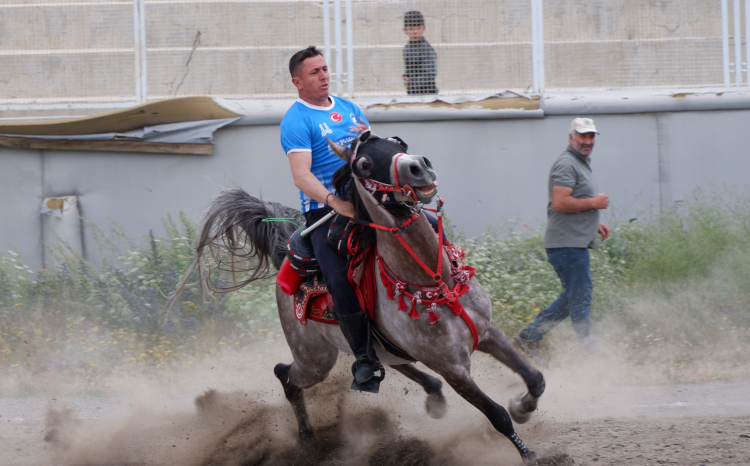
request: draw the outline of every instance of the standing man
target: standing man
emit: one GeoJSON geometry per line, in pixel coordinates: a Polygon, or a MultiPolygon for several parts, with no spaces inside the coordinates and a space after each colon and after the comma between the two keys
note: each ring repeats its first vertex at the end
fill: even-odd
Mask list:
{"type": "MultiPolygon", "coordinates": [[[[357,217],[353,204],[336,196],[331,177],[345,162],[338,158],[328,146],[328,139],[348,147],[356,136],[355,132],[364,129],[369,125],[358,107],[347,100],[329,95],[329,73],[325,59],[316,47],[311,46],[294,54],[290,59],[289,68],[292,82],[298,91],[298,99],[287,112],[280,125],[282,146],[288,157],[295,185],[299,188],[303,214],[309,227],[332,210],[347,217],[357,217]]],[[[327,244],[327,233],[332,219],[309,233],[313,249],[328,289],[332,296],[334,307],[343,333],[356,358],[352,370],[355,380],[354,389],[372,379],[379,365],[376,355],[369,348],[369,319],[360,306],[354,290],[347,277],[347,261],[327,244]]]]}
{"type": "Polygon", "coordinates": [[[599,221],[599,210],[608,208],[609,200],[607,194],[599,193],[590,167],[590,155],[593,149],[597,131],[591,118],[576,118],[571,123],[568,148],[555,160],[550,172],[548,186],[549,203],[547,208],[548,220],[545,238],[545,243],[548,259],[560,279],[563,290],[556,300],[540,313],[535,320],[515,337],[516,343],[530,355],[537,354],[542,337],[568,316],[584,351],[594,350],[595,345],[591,336],[589,315],[592,293],[589,250],[595,246],[597,232],[605,240],[610,236],[610,229],[599,221]]]}

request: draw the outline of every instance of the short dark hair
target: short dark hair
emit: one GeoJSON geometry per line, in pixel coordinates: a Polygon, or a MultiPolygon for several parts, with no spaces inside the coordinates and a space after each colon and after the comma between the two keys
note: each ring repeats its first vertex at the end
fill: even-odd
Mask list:
{"type": "Polygon", "coordinates": [[[289,65],[289,70],[291,77],[295,77],[303,61],[309,58],[314,57],[319,55],[323,55],[321,51],[314,46],[310,46],[297,52],[290,58],[289,65]]]}
{"type": "Polygon", "coordinates": [[[404,27],[419,27],[424,25],[424,17],[420,11],[412,10],[414,11],[409,11],[405,13],[404,20],[404,27]]]}

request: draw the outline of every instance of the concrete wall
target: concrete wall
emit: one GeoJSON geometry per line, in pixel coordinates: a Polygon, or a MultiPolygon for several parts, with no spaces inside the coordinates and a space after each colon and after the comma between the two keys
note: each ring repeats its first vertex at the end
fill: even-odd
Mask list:
{"type": "MultiPolygon", "coordinates": [[[[239,185],[254,195],[297,207],[299,202],[279,140],[278,125],[228,127],[216,133],[216,153],[212,156],[197,156],[0,149],[0,182],[5,200],[0,207],[0,250],[16,249],[33,268],[50,259],[43,251],[42,240],[52,236],[43,229],[39,211],[44,197],[76,195],[83,218],[107,230],[109,220],[116,221],[134,238],[152,231],[163,235],[162,219],[168,214],[177,215],[182,209],[192,220],[199,221],[204,205],[221,187],[239,185]]],[[[570,116],[548,116],[543,119],[503,120],[461,120],[426,122],[376,123],[372,127],[379,135],[399,135],[410,144],[410,152],[426,155],[432,160],[439,175],[440,191],[451,219],[470,236],[480,235],[490,226],[512,219],[538,227],[545,221],[547,173],[552,162],[566,146],[570,116]]],[[[611,196],[611,206],[605,214],[606,221],[622,220],[671,206],[695,188],[714,182],[746,186],[750,165],[750,110],[723,111],[652,113],[624,115],[593,115],[601,132],[591,162],[601,190],[611,196]]],[[[90,231],[84,227],[83,245],[87,257],[96,261],[100,257],[90,231]]]]}

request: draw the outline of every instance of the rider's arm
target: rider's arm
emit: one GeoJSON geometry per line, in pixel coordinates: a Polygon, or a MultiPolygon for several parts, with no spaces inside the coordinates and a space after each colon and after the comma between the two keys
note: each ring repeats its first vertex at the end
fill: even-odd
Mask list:
{"type": "Polygon", "coordinates": [[[295,185],[310,198],[322,204],[326,204],[333,208],[336,212],[348,217],[356,217],[356,213],[353,205],[339,198],[328,190],[311,172],[312,160],[311,151],[295,151],[288,154],[289,161],[295,185]]]}

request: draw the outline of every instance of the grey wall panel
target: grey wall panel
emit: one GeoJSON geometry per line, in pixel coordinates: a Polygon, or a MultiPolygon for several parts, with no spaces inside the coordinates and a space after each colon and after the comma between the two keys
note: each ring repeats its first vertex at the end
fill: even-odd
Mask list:
{"type": "MultiPolygon", "coordinates": [[[[662,137],[667,148],[665,157],[669,167],[669,179],[663,183],[662,188],[672,201],[677,201],[682,199],[697,187],[707,188],[709,184],[722,185],[736,185],[743,189],[747,187],[750,174],[750,111],[725,111],[674,113],[659,114],[659,118],[664,121],[662,137]]],[[[665,204],[664,208],[671,208],[672,204],[665,204]]]]}
{"type": "MultiPolygon", "coordinates": [[[[109,220],[117,222],[132,236],[146,235],[150,229],[157,235],[164,234],[163,219],[167,214],[177,215],[182,210],[194,221],[200,221],[205,204],[223,187],[238,185],[255,194],[293,206],[298,205],[298,196],[289,172],[287,160],[278,142],[278,127],[231,127],[217,134],[216,149],[214,156],[51,151],[45,155],[44,174],[46,196],[78,195],[81,212],[85,219],[109,231],[109,220]]],[[[99,260],[98,248],[88,230],[84,240],[88,258],[99,260]]]]}
{"type": "Polygon", "coordinates": [[[2,148],[0,152],[0,187],[2,187],[3,201],[0,205],[0,250],[14,250],[22,256],[23,261],[33,268],[39,268],[42,264],[41,231],[41,218],[39,213],[41,208],[42,194],[40,173],[41,169],[41,159],[38,151],[2,148]]]}
{"type": "MultiPolygon", "coordinates": [[[[163,235],[162,219],[183,209],[192,220],[199,221],[206,204],[221,187],[239,185],[254,195],[299,208],[298,190],[294,187],[287,160],[279,144],[278,125],[227,127],[216,132],[215,155],[205,156],[56,151],[29,151],[0,149],[0,182],[7,201],[0,208],[4,221],[0,223],[0,249],[18,249],[32,266],[41,266],[43,258],[39,243],[41,232],[39,209],[42,197],[77,194],[82,216],[107,230],[109,219],[116,221],[134,238],[150,231],[163,235]]],[[[572,116],[558,115],[542,119],[472,120],[387,123],[373,123],[373,130],[381,136],[398,135],[409,143],[411,152],[429,156],[439,173],[440,195],[445,198],[448,215],[470,236],[479,236],[489,225],[515,219],[539,229],[546,219],[547,177],[551,165],[567,144],[567,133],[572,116]]],[[[750,110],[729,111],[592,115],[600,131],[592,163],[601,191],[609,195],[612,203],[604,216],[605,221],[625,220],[644,212],[667,208],[697,186],[706,186],[710,181],[745,185],[750,163],[748,155],[750,110]]],[[[84,239],[88,258],[98,260],[97,249],[88,230],[84,239]]]]}
{"type": "MultiPolygon", "coordinates": [[[[597,138],[592,158],[592,166],[600,191],[610,195],[610,207],[602,213],[602,220],[610,224],[629,219],[644,213],[658,211],[660,203],[658,147],[658,139],[655,114],[637,114],[635,115],[592,115],[600,134],[597,138]]],[[[560,127],[567,132],[572,117],[556,117],[560,127]]]]}

